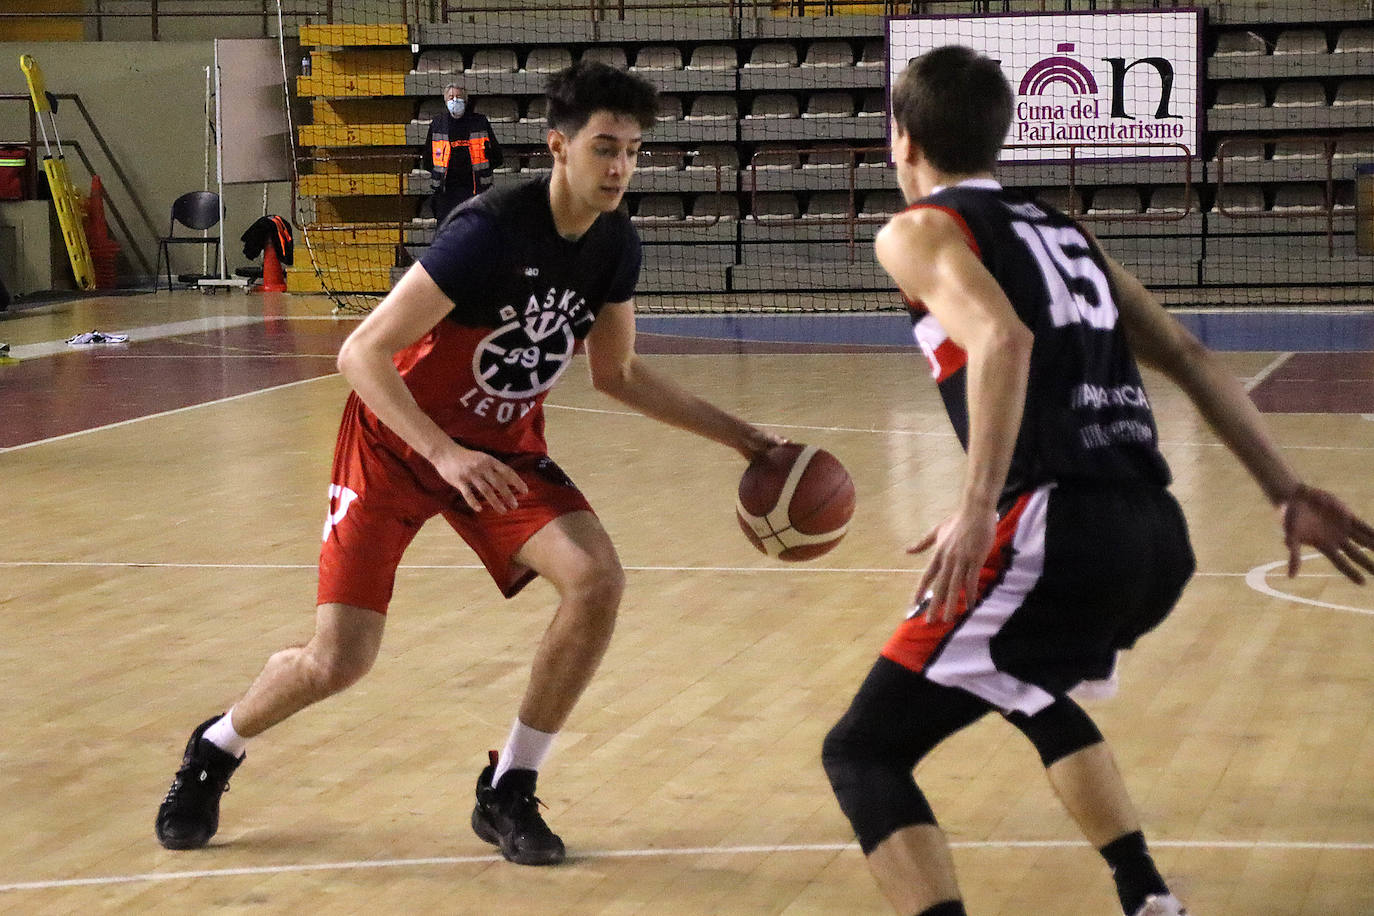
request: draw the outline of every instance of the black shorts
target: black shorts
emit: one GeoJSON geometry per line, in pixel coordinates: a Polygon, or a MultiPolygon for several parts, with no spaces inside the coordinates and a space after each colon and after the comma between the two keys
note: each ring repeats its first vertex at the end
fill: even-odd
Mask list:
{"type": "Polygon", "coordinates": [[[981,573],[978,598],[971,611],[946,622],[928,623],[918,613],[902,623],[882,651],[883,656],[942,685],[966,690],[1007,712],[1034,714],[1081,681],[1105,678],[1111,673],[1117,651],[1131,647],[1140,636],[1157,626],[1171,610],[1196,567],[1183,514],[1174,498],[1161,487],[1072,483],[1044,486],[1019,497],[999,522],[997,540],[981,573]]]}

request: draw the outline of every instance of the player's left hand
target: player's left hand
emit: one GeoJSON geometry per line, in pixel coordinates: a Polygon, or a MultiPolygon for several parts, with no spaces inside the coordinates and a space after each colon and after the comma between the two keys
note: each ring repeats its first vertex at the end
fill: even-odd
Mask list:
{"type": "Polygon", "coordinates": [[[1374,550],[1374,528],[1358,517],[1334,495],[1321,489],[1299,485],[1291,497],[1280,506],[1285,544],[1289,551],[1288,575],[1291,579],[1297,575],[1301,561],[1300,550],[1305,545],[1315,547],[1344,575],[1357,585],[1366,581],[1357,566],[1374,575],[1374,560],[1363,550],[1374,550]]]}
{"type": "Polygon", "coordinates": [[[906,550],[910,554],[918,554],[934,546],[935,550],[913,596],[913,607],[925,602],[925,616],[928,623],[953,620],[961,611],[960,596],[965,596],[964,608],[976,598],[979,574],[995,541],[997,517],[994,509],[973,512],[961,511],[947,519],[906,550]]]}

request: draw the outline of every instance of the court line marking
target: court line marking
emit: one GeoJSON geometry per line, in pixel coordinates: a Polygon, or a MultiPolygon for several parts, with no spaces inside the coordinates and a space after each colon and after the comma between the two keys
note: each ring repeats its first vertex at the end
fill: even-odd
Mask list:
{"type": "MultiPolygon", "coordinates": [[[[1266,580],[1268,573],[1281,567],[1286,567],[1288,561],[1284,559],[1255,567],[1245,574],[1245,582],[1251,589],[1264,595],[1327,609],[1346,611],[1367,616],[1374,616],[1374,609],[1361,608],[1317,600],[1284,592],[1269,585],[1266,580]]],[[[1306,562],[1319,558],[1319,554],[1303,555],[1302,560],[1306,562]]]]}
{"type": "MultiPolygon", "coordinates": [[[[52,442],[56,442],[131,424],[289,388],[301,384],[340,376],[334,372],[310,378],[132,418],[125,420],[8,447],[0,447],[0,455],[52,442]]],[[[939,438],[954,438],[954,431],[924,431],[869,427],[853,427],[771,423],[760,421],[760,425],[769,428],[841,433],[845,432],[939,438]]],[[[545,403],[546,409],[649,419],[637,411],[585,407],[545,403]]],[[[1350,451],[1358,452],[1373,451],[1373,446],[1280,444],[1280,450],[1350,451]]],[[[1223,443],[1161,440],[1161,447],[1225,447],[1223,443]]]]}
{"type": "MultiPolygon", "coordinates": [[[[768,422],[760,420],[754,422],[765,428],[844,433],[848,432],[924,437],[955,438],[953,431],[922,431],[885,428],[806,425],[768,422]]],[[[645,417],[636,411],[584,407],[545,403],[545,408],[550,409],[630,417],[645,417]]],[[[1285,450],[1348,451],[1362,452],[1374,450],[1372,446],[1348,445],[1326,445],[1280,444],[1279,449],[1285,450]]],[[[1196,442],[1180,440],[1160,439],[1160,446],[1166,448],[1205,447],[1226,448],[1223,442],[1196,442]]],[[[1337,413],[1328,416],[1342,416],[1337,413]]]]}
{"type": "Polygon", "coordinates": [[[338,376],[338,372],[281,384],[208,401],[135,417],[112,423],[6,447],[0,447],[0,455],[87,435],[92,433],[113,429],[156,418],[169,416],[209,406],[226,403],[317,381],[338,376]]]}
{"type": "Polygon", "coordinates": [[[12,346],[10,356],[22,360],[68,353],[100,351],[107,347],[116,348],[129,344],[186,334],[226,329],[248,325],[265,323],[266,319],[260,316],[242,315],[225,315],[221,316],[210,316],[182,321],[137,327],[116,332],[127,335],[127,343],[72,346],[66,343],[66,339],[12,346]]]}
{"type": "MultiPolygon", "coordinates": [[[[216,563],[114,561],[40,561],[8,560],[0,562],[0,568],[44,567],[120,568],[212,569],[275,570],[316,570],[318,564],[216,563]]],[[[622,566],[627,571],[690,573],[769,573],[912,574],[922,572],[923,566],[859,568],[792,566],[753,567],[719,566],[627,565],[622,566]]],[[[400,569],[423,570],[485,570],[481,564],[401,564],[400,569]]],[[[1197,572],[1194,577],[1245,578],[1251,572],[1197,572]]],[[[1310,578],[1329,578],[1339,576],[1335,573],[1313,573],[1310,578]]]]}
{"type": "Polygon", "coordinates": [[[1253,377],[1244,383],[1244,391],[1251,392],[1261,384],[1293,356],[1294,352],[1286,352],[1280,354],[1276,357],[1253,377]]]}
{"type": "MultiPolygon", "coordinates": [[[[40,890],[87,886],[102,886],[146,882],[162,882],[208,878],[430,866],[498,863],[504,861],[499,854],[459,856],[379,859],[166,872],[155,872],[0,884],[0,893],[28,890],[40,890]]],[[[602,860],[713,855],[738,855],[790,853],[822,853],[858,850],[858,844],[852,841],[841,843],[759,845],[613,850],[600,850],[574,854],[568,860],[573,864],[602,860]]],[[[1348,851],[1374,851],[1374,843],[1344,843],[1289,841],[1173,841],[1152,839],[1150,845],[1156,848],[1348,851]]],[[[1084,840],[1012,840],[1008,841],[953,841],[949,844],[955,849],[1088,848],[1084,840]]]]}

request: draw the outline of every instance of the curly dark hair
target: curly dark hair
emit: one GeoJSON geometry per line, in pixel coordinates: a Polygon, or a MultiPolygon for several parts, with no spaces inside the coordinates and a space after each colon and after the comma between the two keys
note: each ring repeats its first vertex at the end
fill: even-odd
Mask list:
{"type": "Polygon", "coordinates": [[[950,45],[933,49],[911,60],[892,89],[893,118],[898,129],[917,143],[934,166],[947,173],[964,175],[993,169],[1011,123],[1013,100],[1011,89],[999,63],[964,46],[950,45]]]}
{"type": "Polygon", "coordinates": [[[584,127],[595,111],[603,110],[632,118],[646,131],[656,123],[659,109],[657,88],[644,79],[604,63],[583,61],[555,73],[546,86],[548,102],[547,120],[550,127],[570,136],[584,127]]]}

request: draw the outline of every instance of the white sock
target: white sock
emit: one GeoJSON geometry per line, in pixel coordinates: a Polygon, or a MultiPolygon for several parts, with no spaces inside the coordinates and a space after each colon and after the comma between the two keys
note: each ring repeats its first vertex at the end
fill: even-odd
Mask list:
{"type": "Polygon", "coordinates": [[[542,732],[526,725],[516,718],[504,749],[499,755],[497,767],[493,774],[492,784],[496,785],[504,773],[510,769],[523,769],[537,771],[548,756],[557,733],[542,732]]]}
{"type": "Polygon", "coordinates": [[[244,754],[248,739],[241,736],[233,729],[232,718],[233,707],[228,712],[209,727],[203,734],[203,738],[236,758],[240,757],[244,754]]]}

